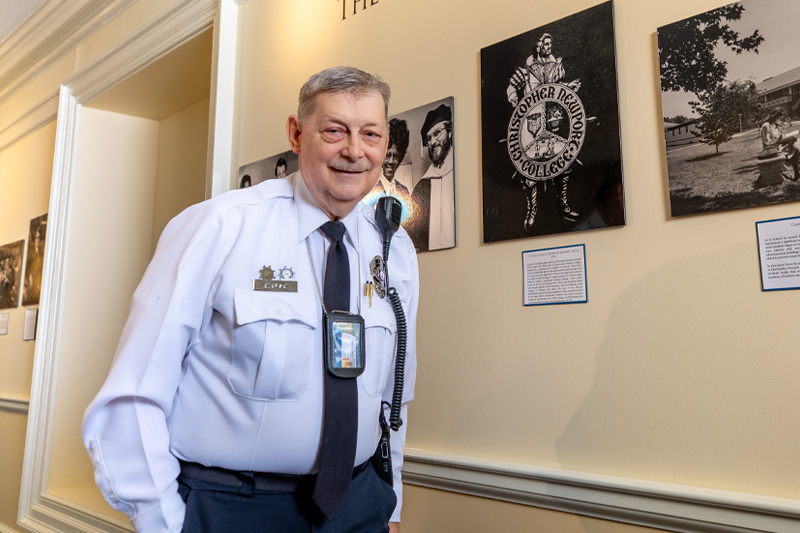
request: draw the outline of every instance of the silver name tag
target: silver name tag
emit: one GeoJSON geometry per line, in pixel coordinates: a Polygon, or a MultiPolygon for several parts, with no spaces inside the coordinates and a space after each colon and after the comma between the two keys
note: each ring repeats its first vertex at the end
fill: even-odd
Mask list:
{"type": "Polygon", "coordinates": [[[297,281],[289,281],[271,280],[255,279],[253,282],[253,290],[258,291],[285,292],[297,292],[297,281]]]}

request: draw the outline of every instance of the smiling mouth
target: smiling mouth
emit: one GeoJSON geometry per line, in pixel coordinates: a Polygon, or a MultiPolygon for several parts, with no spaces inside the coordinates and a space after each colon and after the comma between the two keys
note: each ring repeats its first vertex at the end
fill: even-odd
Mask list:
{"type": "Polygon", "coordinates": [[[355,174],[369,171],[370,169],[369,167],[355,166],[350,167],[350,166],[341,167],[339,166],[330,166],[331,169],[337,172],[346,173],[350,173],[355,174]]]}

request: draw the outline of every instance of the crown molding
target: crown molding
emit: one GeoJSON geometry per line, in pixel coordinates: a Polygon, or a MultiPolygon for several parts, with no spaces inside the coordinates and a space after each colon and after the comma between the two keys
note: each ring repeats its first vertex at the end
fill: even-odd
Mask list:
{"type": "Polygon", "coordinates": [[[45,0],[34,11],[7,39],[0,44],[0,102],[51,66],[89,36],[136,1],[134,0],[45,0]]]}
{"type": "Polygon", "coordinates": [[[111,87],[177,47],[199,33],[212,26],[218,7],[218,0],[177,0],[158,15],[97,59],[63,82],[63,85],[69,87],[71,93],[81,104],[111,87]]]}
{"type": "MultiPolygon", "coordinates": [[[[79,104],[104,91],[137,71],[211,25],[217,9],[217,0],[177,0],[158,15],[97,59],[63,82],[72,88],[72,94],[77,97],[79,104]]],[[[55,119],[58,113],[59,91],[55,90],[28,109],[23,110],[7,124],[0,124],[0,151],[26,135],[55,119]]],[[[14,80],[11,91],[15,90],[17,84],[26,82],[52,63],[48,63],[41,68],[25,71],[26,80],[14,80]]],[[[9,87],[3,87],[0,81],[0,101],[9,94],[2,92],[9,87]]],[[[0,56],[0,80],[3,76],[3,60],[0,56]]],[[[72,46],[68,46],[62,53],[72,50],[72,46]]],[[[61,55],[49,57],[53,62],[61,55]]],[[[124,0],[125,5],[130,4],[133,0],[124,0]]],[[[119,4],[124,2],[117,0],[111,3],[119,4]]],[[[45,5],[54,3],[46,0],[45,5]]],[[[59,2],[66,5],[72,2],[59,2]]],[[[38,11],[31,16],[38,16],[38,11]]],[[[28,25],[29,19],[23,24],[28,25]]]]}
{"type": "Polygon", "coordinates": [[[8,125],[0,125],[0,152],[18,140],[41,127],[56,119],[58,109],[59,93],[57,89],[24,112],[8,125]]]}

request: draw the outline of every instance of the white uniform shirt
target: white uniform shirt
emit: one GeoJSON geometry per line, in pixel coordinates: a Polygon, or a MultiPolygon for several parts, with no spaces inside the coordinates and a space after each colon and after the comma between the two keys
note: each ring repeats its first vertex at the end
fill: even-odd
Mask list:
{"type": "MultiPolygon", "coordinates": [[[[85,413],[82,435],[95,469],[95,479],[110,506],[127,514],[138,531],[180,531],[186,509],[177,491],[178,459],[239,471],[303,474],[315,473],[322,428],[323,368],[320,297],[328,242],[317,227],[329,220],[312,198],[299,173],[285,179],[272,180],[192,206],[172,220],[163,233],[153,259],[133,297],[129,315],[106,382],[85,413]],[[264,266],[284,273],[297,283],[297,292],[254,291],[254,283],[264,266]]],[[[369,262],[383,251],[372,209],[361,202],[344,220],[351,273],[351,313],[360,310],[366,325],[366,369],[358,380],[359,422],[355,465],[368,461],[376,449],[380,432],[378,417],[381,400],[392,401],[396,322],[388,299],[362,297],[364,284],[371,279],[369,262]]],[[[403,228],[393,237],[388,266],[390,281],[401,297],[409,328],[403,405],[412,399],[416,372],[415,331],[418,294],[418,270],[414,246],[403,228]]],[[[398,503],[392,521],[399,520],[401,489],[400,472],[406,424],[392,434],[392,455],[398,503]]]]}

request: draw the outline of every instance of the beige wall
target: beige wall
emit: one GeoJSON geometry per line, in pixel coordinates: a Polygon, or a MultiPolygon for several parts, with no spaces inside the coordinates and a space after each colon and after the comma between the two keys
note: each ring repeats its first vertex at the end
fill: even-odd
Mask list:
{"type": "MultiPolygon", "coordinates": [[[[54,121],[0,151],[0,246],[20,240],[25,240],[25,254],[27,250],[30,220],[47,212],[48,208],[50,181],[56,127],[54,121]]],[[[35,342],[22,340],[25,315],[25,310],[36,306],[21,307],[21,287],[20,304],[17,308],[0,310],[0,313],[9,313],[8,335],[0,336],[0,396],[26,401],[30,395],[32,366],[35,342]]],[[[20,413],[7,413],[0,411],[0,496],[0,524],[15,524],[18,505],[27,417],[20,413]]],[[[24,273],[24,255],[22,268],[24,273]]]]}
{"type": "MultiPolygon", "coordinates": [[[[796,444],[800,439],[795,407],[800,399],[796,383],[800,362],[795,354],[800,332],[794,325],[800,306],[797,292],[765,293],[761,292],[754,222],[799,214],[797,203],[679,219],[669,218],[655,28],[725,3],[718,0],[615,0],[615,15],[621,127],[627,219],[626,227],[483,245],[481,211],[480,48],[597,4],[594,0],[474,2],[455,0],[385,0],[341,21],[342,3],[329,3],[309,13],[302,2],[247,1],[243,6],[243,59],[241,70],[240,162],[250,162],[286,149],[284,118],[295,110],[297,89],[309,74],[331,65],[350,64],[379,73],[393,86],[392,114],[448,96],[455,96],[457,249],[420,254],[419,368],[415,402],[409,413],[408,445],[416,448],[549,467],[795,499],[800,497],[796,444]],[[589,296],[588,304],[526,308],[522,304],[522,250],[585,243],[589,296]]],[[[406,516],[416,519],[414,498],[406,507],[406,516]]]]}
{"type": "Polygon", "coordinates": [[[13,413],[7,413],[0,411],[0,432],[2,432],[2,454],[0,454],[0,478],[2,485],[0,489],[0,530],[3,526],[12,527],[16,522],[17,510],[19,502],[19,490],[21,479],[25,440],[26,423],[27,421],[25,416],[13,413]]]}
{"type": "Polygon", "coordinates": [[[166,224],[182,209],[205,199],[205,188],[206,158],[208,139],[209,109],[209,99],[206,98],[161,120],[159,127],[159,138],[157,172],[155,188],[153,230],[152,234],[153,250],[166,224]]]}
{"type": "MultiPolygon", "coordinates": [[[[51,122],[18,142],[0,151],[0,227],[0,246],[21,240],[25,241],[21,276],[24,272],[30,224],[30,220],[48,212],[50,177],[52,170],[52,156],[55,138],[55,122],[51,122]]],[[[30,391],[31,372],[35,343],[22,341],[26,307],[21,307],[22,289],[20,285],[18,308],[2,309],[0,313],[10,313],[8,334],[0,337],[0,391],[6,394],[16,395],[27,398],[30,391]]],[[[38,306],[26,306],[33,309],[38,306]]]]}

